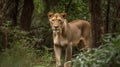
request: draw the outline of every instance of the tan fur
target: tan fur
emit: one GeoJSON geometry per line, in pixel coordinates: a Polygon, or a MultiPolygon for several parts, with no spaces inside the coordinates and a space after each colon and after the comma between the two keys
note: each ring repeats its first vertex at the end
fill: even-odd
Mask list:
{"type": "MultiPolygon", "coordinates": [[[[92,43],[91,38],[91,26],[89,22],[82,20],[76,20],[68,23],[66,19],[66,13],[53,13],[49,12],[48,15],[48,16],[50,23],[51,27],[53,30],[53,37],[54,45],[54,49],[56,60],[56,67],[59,67],[61,64],[60,60],[62,47],[65,47],[66,54],[65,55],[65,62],[70,61],[72,57],[72,46],[77,46],[79,48],[81,46],[80,43],[82,41],[86,49],[87,48],[91,47],[91,41],[92,43]]],[[[68,64],[64,63],[64,67],[71,67],[70,64],[66,63],[68,64]]]]}

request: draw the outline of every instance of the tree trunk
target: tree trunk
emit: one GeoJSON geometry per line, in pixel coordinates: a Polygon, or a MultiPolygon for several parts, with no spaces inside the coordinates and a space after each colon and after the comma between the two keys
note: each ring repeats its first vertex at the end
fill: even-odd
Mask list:
{"type": "Polygon", "coordinates": [[[7,32],[5,31],[0,32],[2,33],[2,47],[3,49],[7,48],[7,32]]]}
{"type": "Polygon", "coordinates": [[[110,8],[110,4],[111,0],[107,0],[107,4],[106,17],[106,21],[105,26],[106,24],[105,28],[105,32],[108,33],[109,31],[109,22],[110,18],[109,20],[110,8]]]}
{"type": "Polygon", "coordinates": [[[18,10],[19,0],[14,0],[14,6],[12,7],[14,7],[12,11],[12,24],[13,26],[17,26],[17,22],[18,10]]]}
{"type": "Polygon", "coordinates": [[[6,11],[5,15],[7,19],[8,20],[12,21],[12,26],[16,26],[17,25],[17,21],[18,11],[18,6],[19,0],[10,0],[6,1],[6,6],[5,11],[6,11]]]}
{"type": "Polygon", "coordinates": [[[22,12],[20,20],[21,26],[21,28],[24,30],[28,30],[26,31],[30,30],[30,28],[32,20],[32,16],[34,8],[33,0],[24,0],[24,3],[22,12]]]}
{"type": "Polygon", "coordinates": [[[115,20],[112,24],[112,31],[113,35],[111,36],[115,37],[115,34],[113,34],[117,32],[117,28],[119,28],[120,24],[120,20],[119,22],[120,16],[120,0],[115,0],[115,5],[114,3],[115,7],[114,10],[115,8],[115,12],[114,16],[115,20]]]}
{"type": "Polygon", "coordinates": [[[6,4],[4,0],[0,0],[0,25],[1,27],[3,23],[5,18],[4,19],[4,15],[5,11],[4,12],[6,5],[6,4]]]}
{"type": "Polygon", "coordinates": [[[101,0],[89,0],[89,8],[91,16],[91,23],[92,27],[93,39],[93,43],[94,47],[98,47],[101,43],[101,39],[102,39],[104,31],[104,27],[103,24],[104,26],[102,19],[101,5],[101,0]]]}
{"type": "MultiPolygon", "coordinates": [[[[1,44],[0,42],[1,46],[2,49],[7,47],[7,32],[4,30],[3,30],[1,26],[3,25],[4,22],[5,24],[5,14],[6,2],[4,0],[0,0],[0,28],[1,40],[1,44]]],[[[1,49],[0,48],[0,50],[1,50],[1,49]]]]}
{"type": "Polygon", "coordinates": [[[71,7],[72,0],[69,0],[69,2],[65,7],[65,12],[67,13],[68,12],[70,7],[71,7]]]}
{"type": "Polygon", "coordinates": [[[0,0],[0,15],[2,15],[3,11],[2,12],[4,4],[4,0],[0,0]]]}

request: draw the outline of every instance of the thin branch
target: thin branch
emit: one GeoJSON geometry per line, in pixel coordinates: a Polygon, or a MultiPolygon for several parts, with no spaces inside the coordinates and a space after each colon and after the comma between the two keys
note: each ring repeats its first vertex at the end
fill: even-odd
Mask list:
{"type": "Polygon", "coordinates": [[[69,0],[68,6],[67,4],[66,7],[65,12],[68,12],[72,2],[72,0],[69,0]]]}

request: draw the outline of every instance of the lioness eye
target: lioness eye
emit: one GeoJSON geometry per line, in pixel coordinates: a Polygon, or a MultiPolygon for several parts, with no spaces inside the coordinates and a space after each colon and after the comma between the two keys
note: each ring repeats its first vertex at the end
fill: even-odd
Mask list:
{"type": "Polygon", "coordinates": [[[51,20],[54,21],[54,19],[51,20]]]}
{"type": "Polygon", "coordinates": [[[59,20],[57,21],[60,23],[63,21],[59,20]]]}
{"type": "Polygon", "coordinates": [[[54,22],[54,19],[53,19],[49,22],[52,23],[54,22]]]}

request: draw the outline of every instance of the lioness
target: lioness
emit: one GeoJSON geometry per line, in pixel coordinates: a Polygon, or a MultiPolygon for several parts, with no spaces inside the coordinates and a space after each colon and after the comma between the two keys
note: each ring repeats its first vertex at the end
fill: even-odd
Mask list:
{"type": "MultiPolygon", "coordinates": [[[[70,61],[72,57],[72,46],[74,46],[74,45],[78,47],[80,46],[80,42],[82,41],[85,47],[86,48],[91,47],[91,26],[89,22],[82,20],[76,20],[69,23],[67,21],[66,17],[66,13],[54,13],[50,12],[49,11],[48,16],[50,23],[51,26],[53,31],[53,37],[54,45],[54,49],[56,60],[56,67],[62,66],[61,65],[61,64],[60,60],[62,47],[65,47],[65,54],[66,52],[65,57],[65,62],[70,61]]],[[[67,63],[64,63],[64,67],[71,67],[71,64],[67,63]]]]}

